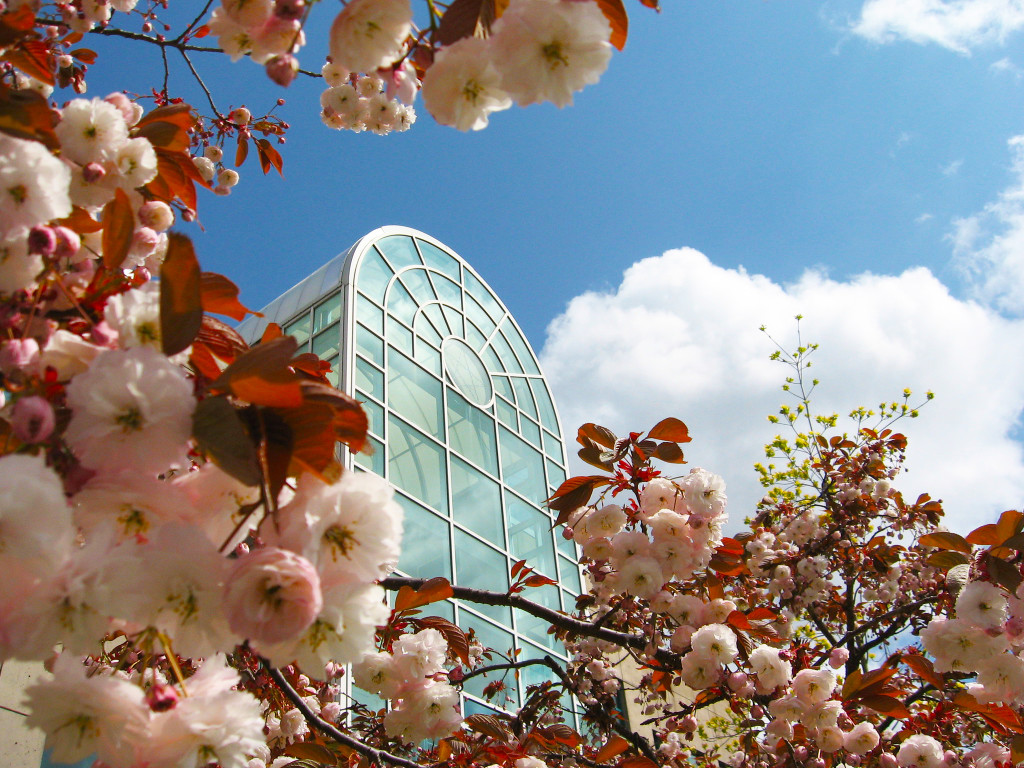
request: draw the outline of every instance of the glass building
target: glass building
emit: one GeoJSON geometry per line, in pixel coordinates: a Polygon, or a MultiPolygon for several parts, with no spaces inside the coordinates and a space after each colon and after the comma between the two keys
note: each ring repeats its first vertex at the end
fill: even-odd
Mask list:
{"type": "MultiPolygon", "coordinates": [[[[553,399],[529,343],[500,299],[462,258],[431,237],[409,228],[390,226],[373,231],[265,307],[262,318],[249,317],[238,329],[250,344],[260,338],[267,324],[273,321],[298,340],[301,351],[311,351],[332,365],[332,383],[362,401],[368,414],[373,454],[345,455],[346,469],[375,472],[391,481],[406,512],[400,573],[415,577],[443,576],[462,586],[507,591],[512,563],[524,559],[538,572],[557,580],[558,585],[527,590],[529,599],[571,613],[581,586],[574,543],[562,539],[542,501],[566,478],[566,453],[553,399]]],[[[483,644],[503,653],[518,649],[520,659],[565,655],[544,622],[509,608],[445,603],[429,607],[465,629],[472,628],[483,644]]],[[[512,708],[521,702],[527,685],[549,678],[543,666],[525,667],[517,681],[512,673],[502,673],[508,689],[491,703],[512,708]]],[[[465,684],[465,714],[490,711],[480,694],[489,681],[479,676],[465,684]]],[[[365,693],[352,691],[356,697],[375,705],[365,693]]]]}

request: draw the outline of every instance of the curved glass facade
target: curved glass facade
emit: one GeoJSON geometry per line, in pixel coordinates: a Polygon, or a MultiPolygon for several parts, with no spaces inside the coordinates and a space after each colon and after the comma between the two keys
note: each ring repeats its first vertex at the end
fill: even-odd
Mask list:
{"type": "MultiPolygon", "coordinates": [[[[521,559],[559,584],[530,590],[527,596],[554,609],[571,611],[581,586],[574,545],[558,535],[542,502],[566,477],[566,455],[555,406],[530,345],[501,301],[462,258],[431,237],[403,227],[386,227],[374,231],[270,304],[263,319],[249,318],[238,330],[250,341],[258,339],[268,322],[277,322],[311,352],[332,363],[333,383],[362,401],[369,417],[373,453],[346,457],[347,466],[377,473],[392,482],[405,509],[405,531],[399,572],[416,577],[445,576],[461,586],[507,591],[511,566],[521,559]]],[[[563,654],[542,622],[510,608],[448,604],[431,607],[465,629],[473,628],[483,644],[503,653],[518,649],[520,659],[563,654]]],[[[537,665],[505,678],[509,706],[520,702],[526,686],[547,677],[546,669],[537,665]]],[[[480,676],[466,683],[466,713],[488,711],[480,695],[488,680],[480,676]]]]}

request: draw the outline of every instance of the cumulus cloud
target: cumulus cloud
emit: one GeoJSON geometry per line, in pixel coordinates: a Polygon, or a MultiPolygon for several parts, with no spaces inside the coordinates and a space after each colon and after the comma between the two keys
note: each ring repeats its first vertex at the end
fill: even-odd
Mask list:
{"type": "Polygon", "coordinates": [[[993,73],[1002,74],[1006,74],[1017,80],[1024,78],[1024,69],[1016,65],[1013,61],[1008,58],[1003,58],[991,64],[989,68],[993,73]]]}
{"type": "Polygon", "coordinates": [[[860,16],[850,28],[854,33],[875,42],[884,43],[907,39],[918,44],[933,43],[963,54],[969,54],[972,48],[991,43],[1003,43],[1009,35],[1024,27],[1024,0],[868,0],[862,6],[860,16]]]}
{"type": "Polygon", "coordinates": [[[956,220],[951,238],[953,242],[955,262],[966,276],[973,296],[980,301],[988,303],[1011,315],[1024,315],[1024,134],[1010,138],[1008,143],[1012,156],[1012,180],[996,199],[977,214],[956,220]]]}
{"type": "Polygon", "coordinates": [[[1024,407],[1024,321],[1009,319],[975,302],[958,300],[928,269],[916,268],[894,276],[864,274],[848,280],[833,280],[820,271],[808,270],[795,282],[784,286],[761,275],[716,266],[701,252],[685,247],[634,263],[612,289],[578,295],[550,325],[541,360],[554,389],[569,435],[579,424],[593,420],[620,433],[649,427],[664,416],[678,416],[689,425],[694,440],[686,447],[689,461],[721,473],[728,482],[732,520],[742,521],[762,494],[751,465],[763,458],[762,446],[779,430],[765,421],[786,399],[779,386],[790,371],[768,359],[774,345],[758,328],[763,324],[788,349],[796,344],[794,315],[803,314],[803,339],[820,343],[811,372],[822,380],[812,399],[818,411],[847,413],[857,405],[870,406],[899,397],[906,386],[922,397],[929,388],[937,395],[917,419],[900,424],[910,439],[908,470],[898,483],[907,495],[925,492],[945,500],[952,527],[967,530],[1024,501],[1024,456],[1012,433],[1024,407]]]}

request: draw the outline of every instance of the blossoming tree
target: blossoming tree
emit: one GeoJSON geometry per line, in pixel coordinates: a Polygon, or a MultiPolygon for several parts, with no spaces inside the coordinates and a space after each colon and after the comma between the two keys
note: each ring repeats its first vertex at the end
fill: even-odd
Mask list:
{"type": "MultiPolygon", "coordinates": [[[[676,418],[621,438],[592,423],[579,429],[580,456],[603,473],[570,479],[549,500],[565,535],[580,544],[589,587],[570,616],[531,601],[530,589],[550,582],[520,562],[506,594],[390,575],[401,547],[401,511],[381,479],[341,472],[336,445],[363,450],[368,422],[357,401],[329,386],[324,364],[274,327],[250,349],[226,321],[248,315],[231,280],[201,270],[189,238],[170,227],[194,219],[202,189],[226,193],[251,147],[266,173],[284,162],[270,139],[287,131],[284,122],[239,108],[222,115],[211,92],[206,116],[160,89],[151,110],[126,97],[57,99],[55,87],[83,91],[96,55],[81,43],[95,33],[176,50],[205,90],[192,56],[207,53],[249,58],[282,86],[296,77],[305,28],[320,6],[303,0],[225,0],[210,4],[173,34],[165,25],[166,2],[7,0],[0,13],[0,258],[2,414],[0,426],[0,659],[46,660],[51,676],[26,692],[30,724],[44,730],[57,761],[95,756],[106,767],[257,768],[303,765],[640,766],[726,761],[738,765],[994,766],[1023,758],[1024,604],[1020,597],[1024,516],[1012,511],[965,537],[938,529],[942,506],[925,496],[908,503],[894,487],[907,441],[891,425],[912,410],[907,401],[883,406],[877,424],[862,410],[852,435],[835,434],[835,419],[811,419],[803,374],[808,348],[791,355],[798,406],[782,411],[795,434],[770,446],[786,463],[760,468],[768,493],[743,534],[725,537],[725,483],[704,469],[672,477],[690,435],[676,418]],[[571,651],[572,663],[505,657],[428,609],[445,598],[516,607],[546,621],[571,651]],[[537,663],[548,668],[550,681],[532,687],[516,712],[462,717],[458,689],[476,675],[517,672],[537,663]],[[377,712],[338,696],[344,674],[389,703],[377,712]],[[585,729],[569,727],[561,707],[566,693],[581,702],[585,729]],[[628,723],[617,706],[622,691],[643,713],[628,723]]],[[[495,111],[545,100],[566,106],[576,91],[596,81],[628,31],[622,0],[428,0],[418,21],[408,0],[350,0],[333,21],[320,107],[331,128],[388,132],[412,125],[416,92],[437,121],[464,130],[483,128],[495,111]]]]}

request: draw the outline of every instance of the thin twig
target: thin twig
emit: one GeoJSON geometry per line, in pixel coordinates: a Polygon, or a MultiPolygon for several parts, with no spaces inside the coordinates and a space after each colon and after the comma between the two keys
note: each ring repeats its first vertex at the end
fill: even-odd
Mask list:
{"type": "Polygon", "coordinates": [[[403,768],[424,768],[421,763],[398,756],[383,750],[374,748],[343,732],[314,713],[287,681],[279,670],[261,657],[261,664],[282,692],[303,715],[308,723],[319,731],[367,758],[372,763],[386,763],[403,768]]]}
{"type": "Polygon", "coordinates": [[[215,104],[211,93],[200,75],[193,65],[187,53],[183,49],[180,53],[196,81],[204,92],[213,111],[219,119],[224,120],[224,117],[217,108],[215,104]]]}

